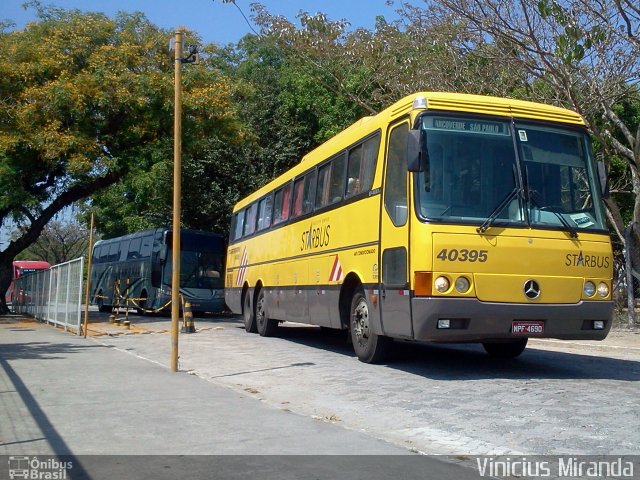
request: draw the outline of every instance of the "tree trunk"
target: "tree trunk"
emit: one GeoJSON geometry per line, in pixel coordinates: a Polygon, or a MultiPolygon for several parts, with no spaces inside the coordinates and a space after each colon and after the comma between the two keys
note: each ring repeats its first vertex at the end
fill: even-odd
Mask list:
{"type": "Polygon", "coordinates": [[[13,268],[12,264],[13,258],[8,258],[4,253],[0,253],[0,315],[4,315],[10,312],[9,311],[6,301],[6,293],[11,283],[13,276],[13,268]]]}

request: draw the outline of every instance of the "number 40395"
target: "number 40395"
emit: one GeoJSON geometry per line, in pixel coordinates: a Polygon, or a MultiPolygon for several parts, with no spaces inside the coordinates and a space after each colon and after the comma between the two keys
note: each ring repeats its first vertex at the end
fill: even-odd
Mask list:
{"type": "Polygon", "coordinates": [[[453,262],[457,261],[462,262],[486,262],[488,258],[488,250],[448,249],[442,249],[435,258],[445,261],[449,261],[453,262]]]}

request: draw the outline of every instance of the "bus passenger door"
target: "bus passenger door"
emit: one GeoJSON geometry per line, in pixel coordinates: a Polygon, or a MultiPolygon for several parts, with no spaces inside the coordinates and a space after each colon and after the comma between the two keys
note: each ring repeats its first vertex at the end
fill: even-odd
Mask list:
{"type": "Polygon", "coordinates": [[[382,322],[385,335],[397,337],[412,338],[412,328],[410,304],[410,288],[408,278],[409,254],[408,250],[409,228],[408,193],[408,173],[406,159],[406,148],[409,125],[406,121],[392,126],[388,135],[380,222],[379,285],[379,293],[382,322]]]}

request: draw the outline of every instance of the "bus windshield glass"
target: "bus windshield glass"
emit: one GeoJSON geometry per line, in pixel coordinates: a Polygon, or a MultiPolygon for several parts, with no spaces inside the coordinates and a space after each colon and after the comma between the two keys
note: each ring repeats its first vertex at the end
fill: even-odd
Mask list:
{"type": "Polygon", "coordinates": [[[588,135],[578,131],[523,124],[515,124],[516,136],[528,200],[528,213],[532,226],[558,226],[564,223],[576,229],[605,229],[605,217],[602,207],[599,186],[596,180],[595,170],[590,153],[588,135]]]}
{"type": "Polygon", "coordinates": [[[427,139],[428,161],[426,171],[418,173],[417,198],[419,213],[425,219],[445,222],[475,224],[511,226],[530,226],[575,230],[586,229],[605,230],[604,217],[597,187],[586,134],[579,131],[519,123],[515,125],[515,142],[509,121],[442,116],[424,116],[422,124],[427,139]],[[520,168],[516,165],[519,158],[521,162],[520,168]]]}
{"type": "MultiPolygon", "coordinates": [[[[182,234],[181,238],[180,273],[180,288],[213,289],[223,288],[222,265],[223,258],[221,247],[210,238],[202,236],[182,234]]],[[[171,246],[168,251],[167,262],[164,272],[163,284],[171,285],[172,265],[172,251],[171,246]]]]}

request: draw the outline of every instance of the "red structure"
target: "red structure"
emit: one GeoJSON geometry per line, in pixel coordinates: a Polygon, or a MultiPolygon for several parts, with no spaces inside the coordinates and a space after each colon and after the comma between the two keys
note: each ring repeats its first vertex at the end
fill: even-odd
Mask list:
{"type": "Polygon", "coordinates": [[[6,303],[13,303],[15,298],[17,298],[17,294],[15,291],[15,281],[22,276],[36,271],[49,269],[51,266],[48,262],[42,261],[13,261],[13,276],[12,281],[6,293],[6,303]]]}

